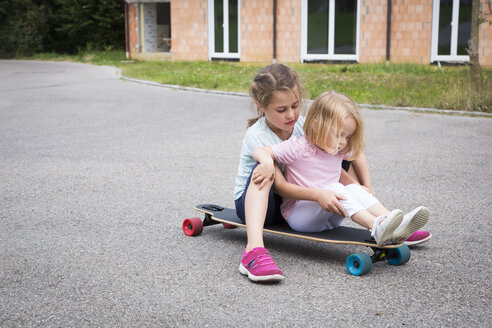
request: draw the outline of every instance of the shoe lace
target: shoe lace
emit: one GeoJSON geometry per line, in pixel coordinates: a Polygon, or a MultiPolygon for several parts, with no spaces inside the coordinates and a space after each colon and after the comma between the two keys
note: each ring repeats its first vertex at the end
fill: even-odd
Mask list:
{"type": "Polygon", "coordinates": [[[375,223],[371,232],[371,235],[374,237],[379,237],[381,228],[382,228],[382,224],[387,217],[388,216],[381,216],[377,218],[375,223]]]}

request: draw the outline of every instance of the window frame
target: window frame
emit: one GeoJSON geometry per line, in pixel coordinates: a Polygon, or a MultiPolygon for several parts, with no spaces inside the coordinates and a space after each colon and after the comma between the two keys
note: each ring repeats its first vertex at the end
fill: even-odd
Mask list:
{"type": "Polygon", "coordinates": [[[329,0],[328,38],[328,54],[310,54],[307,52],[308,30],[308,0],[302,0],[301,5],[301,62],[325,60],[336,61],[354,61],[359,62],[360,14],[360,0],[357,0],[356,37],[355,44],[355,54],[334,54],[335,34],[335,0],[329,0]]]}
{"type": "Polygon", "coordinates": [[[208,0],[208,44],[209,60],[216,59],[240,59],[240,2],[241,1],[237,0],[238,16],[237,38],[238,42],[238,53],[233,53],[229,52],[229,5],[228,0],[223,0],[223,39],[224,45],[223,43],[224,52],[215,52],[215,21],[214,0],[208,0]]]}
{"type": "Polygon", "coordinates": [[[440,0],[433,0],[432,26],[431,45],[431,62],[446,62],[465,63],[470,61],[469,55],[457,55],[458,45],[458,37],[459,15],[460,0],[453,0],[453,7],[451,29],[451,42],[450,46],[451,54],[449,55],[438,55],[439,22],[440,8],[440,0]]]}
{"type": "MultiPolygon", "coordinates": [[[[145,48],[146,44],[145,39],[146,32],[145,23],[146,16],[145,14],[145,10],[146,5],[154,4],[156,5],[155,10],[156,19],[157,21],[157,3],[167,3],[171,4],[171,0],[158,0],[160,1],[150,2],[140,1],[136,2],[137,8],[136,16],[137,30],[137,43],[136,47],[138,53],[145,54],[171,54],[171,45],[169,51],[157,51],[157,47],[155,51],[147,51],[145,48]]],[[[172,26],[171,19],[172,21],[171,12],[170,13],[170,22],[169,26],[170,30],[170,36],[169,40],[172,40],[171,28],[172,26]]],[[[156,21],[155,25],[158,25],[156,21]]]]}

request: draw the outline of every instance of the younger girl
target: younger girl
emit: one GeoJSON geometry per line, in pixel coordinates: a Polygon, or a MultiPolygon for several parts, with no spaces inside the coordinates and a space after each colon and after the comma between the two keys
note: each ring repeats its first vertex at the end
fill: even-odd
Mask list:
{"type": "MultiPolygon", "coordinates": [[[[275,173],[274,159],[279,163],[285,164],[286,180],[297,185],[310,188],[320,188],[336,192],[344,197],[340,202],[348,215],[354,222],[372,230],[372,235],[379,246],[392,242],[397,243],[404,241],[413,233],[428,222],[429,212],[427,208],[420,207],[407,214],[408,219],[401,226],[403,215],[401,210],[388,211],[378,200],[358,184],[343,185],[339,183],[342,172],[341,165],[343,159],[354,160],[363,152],[364,145],[363,124],[360,112],[355,103],[345,95],[332,91],[321,94],[312,105],[304,125],[305,136],[295,136],[279,144],[259,148],[253,152],[253,158],[259,162],[261,168],[253,177],[254,184],[260,184],[273,178],[275,173]]],[[[287,199],[281,204],[281,212],[292,229],[305,232],[317,232],[334,229],[342,223],[344,217],[323,210],[317,202],[287,199]]]]}

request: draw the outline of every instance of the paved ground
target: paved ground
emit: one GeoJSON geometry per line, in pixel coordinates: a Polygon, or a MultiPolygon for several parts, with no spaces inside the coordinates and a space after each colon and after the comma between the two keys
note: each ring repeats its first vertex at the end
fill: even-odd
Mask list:
{"type": "Polygon", "coordinates": [[[267,246],[284,272],[286,279],[281,284],[261,285],[251,283],[236,271],[245,241],[244,229],[224,230],[219,226],[207,227],[200,237],[186,237],[180,228],[184,218],[197,215],[192,208],[196,203],[213,202],[232,207],[232,190],[246,120],[253,114],[248,98],[177,91],[119,80],[115,69],[78,64],[7,61],[0,61],[0,327],[63,326],[77,327],[90,326],[266,326],[491,327],[492,226],[491,119],[422,114],[383,110],[364,110],[367,126],[368,155],[376,193],[387,206],[408,210],[423,203],[433,211],[428,228],[435,236],[430,242],[412,250],[411,262],[398,268],[379,262],[367,276],[353,277],[346,272],[344,261],[349,254],[366,250],[362,248],[329,245],[274,236],[266,237],[267,246]]]}

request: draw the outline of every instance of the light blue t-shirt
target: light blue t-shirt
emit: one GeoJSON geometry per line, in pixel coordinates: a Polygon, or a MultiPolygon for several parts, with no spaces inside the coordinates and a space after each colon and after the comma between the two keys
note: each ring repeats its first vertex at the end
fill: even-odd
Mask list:
{"type": "MultiPolygon", "coordinates": [[[[243,140],[238,171],[235,182],[234,194],[234,198],[237,199],[244,193],[247,180],[251,174],[252,170],[256,163],[252,156],[255,149],[261,147],[274,145],[283,141],[270,129],[266,123],[265,117],[263,115],[255,124],[248,128],[245,136],[243,140]]],[[[291,136],[303,136],[303,126],[306,119],[300,115],[295,125],[291,136]]]]}

